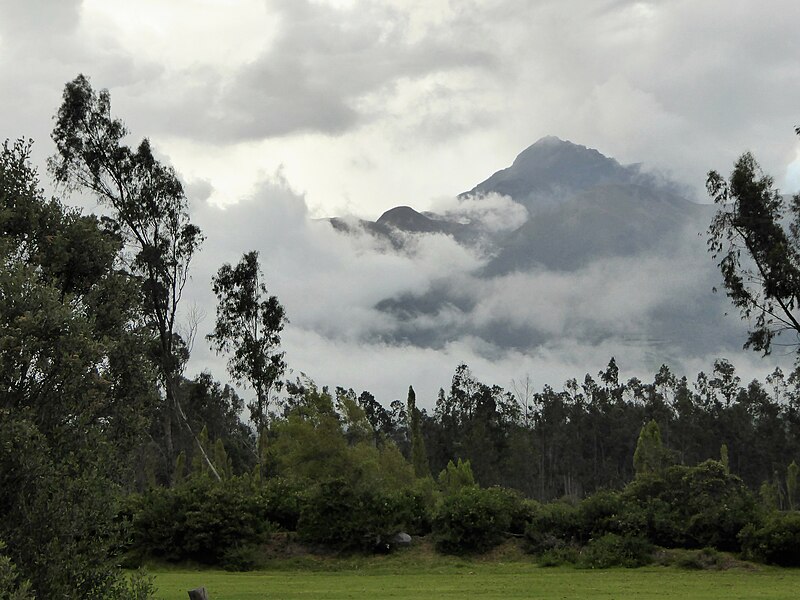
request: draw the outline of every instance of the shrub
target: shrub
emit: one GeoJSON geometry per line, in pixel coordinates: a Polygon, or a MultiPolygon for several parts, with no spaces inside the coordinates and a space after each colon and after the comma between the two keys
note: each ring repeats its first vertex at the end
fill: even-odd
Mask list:
{"type": "Polygon", "coordinates": [[[607,533],[622,534],[639,531],[639,526],[636,519],[631,518],[634,512],[633,507],[628,506],[619,493],[610,491],[600,491],[582,500],[578,506],[577,517],[577,535],[582,542],[599,537],[607,533]]]}
{"type": "Polygon", "coordinates": [[[741,547],[737,535],[747,523],[759,522],[760,514],[754,497],[738,476],[728,474],[721,462],[710,460],[694,467],[672,466],[662,475],[650,475],[639,477],[626,487],[622,497],[635,505],[635,509],[642,512],[643,522],[647,536],[653,543],[667,547],[701,548],[708,546],[721,550],[736,551],[741,547]]]}
{"type": "Polygon", "coordinates": [[[424,535],[431,532],[432,524],[432,498],[423,490],[406,490],[388,496],[389,509],[397,526],[398,531],[403,531],[412,535],[424,535]]]}
{"type": "Polygon", "coordinates": [[[632,568],[649,564],[652,560],[653,546],[647,539],[639,536],[622,536],[610,533],[597,538],[590,540],[581,552],[578,561],[578,565],[584,568],[607,568],[617,566],[632,568]]]}
{"type": "Polygon", "coordinates": [[[269,479],[262,483],[260,491],[265,507],[265,517],[285,531],[296,531],[301,510],[303,489],[283,478],[277,477],[269,479]]]}
{"type": "Polygon", "coordinates": [[[457,554],[483,552],[497,545],[503,541],[512,524],[512,514],[516,501],[511,497],[518,498],[507,491],[498,488],[488,489],[465,487],[446,497],[437,511],[433,523],[433,532],[437,548],[442,552],[457,554]]]}
{"type": "Polygon", "coordinates": [[[369,490],[357,490],[342,480],[332,480],[321,483],[308,494],[302,507],[297,529],[301,539],[307,543],[316,544],[338,551],[365,550],[373,548],[399,531],[398,520],[394,510],[395,505],[390,498],[369,490]]]}
{"type": "Polygon", "coordinates": [[[444,469],[440,473],[438,477],[439,486],[445,495],[451,495],[466,487],[474,487],[476,484],[469,460],[465,461],[459,458],[456,465],[451,459],[444,469]]]}
{"type": "Polygon", "coordinates": [[[159,488],[153,489],[132,501],[131,511],[133,515],[131,548],[136,553],[172,561],[189,559],[208,564],[221,564],[234,548],[261,543],[274,528],[267,518],[266,504],[255,484],[247,477],[215,482],[205,477],[196,477],[171,489],[159,488]]]}
{"type": "Polygon", "coordinates": [[[246,571],[251,571],[257,567],[259,559],[259,547],[251,543],[245,544],[238,544],[230,547],[220,556],[219,566],[228,571],[235,571],[239,572],[246,571]]]}
{"type": "Polygon", "coordinates": [[[542,567],[555,567],[567,564],[575,564],[579,559],[579,549],[576,545],[570,544],[564,544],[562,541],[559,545],[541,553],[538,558],[538,564],[542,567]]]}
{"type": "Polygon", "coordinates": [[[762,527],[750,524],[741,531],[740,537],[745,555],[758,560],[783,566],[800,566],[800,516],[797,512],[783,513],[775,513],[771,515],[762,527]]]}
{"type": "Polygon", "coordinates": [[[538,554],[561,546],[573,544],[578,539],[580,530],[580,516],[577,508],[565,502],[555,502],[540,506],[533,514],[524,531],[525,540],[530,552],[538,554]]]}

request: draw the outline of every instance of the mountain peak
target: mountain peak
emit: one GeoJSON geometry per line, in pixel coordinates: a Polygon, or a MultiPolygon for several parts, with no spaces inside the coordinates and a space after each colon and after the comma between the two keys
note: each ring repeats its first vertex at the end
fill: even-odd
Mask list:
{"type": "Polygon", "coordinates": [[[620,166],[617,161],[604,155],[595,149],[553,136],[545,136],[521,152],[515,159],[511,166],[529,163],[533,161],[544,161],[550,165],[568,162],[578,167],[603,163],[611,167],[620,166]]]}
{"type": "Polygon", "coordinates": [[[602,154],[597,150],[552,136],[545,136],[517,155],[510,167],[497,172],[471,190],[468,194],[485,194],[493,192],[511,197],[532,210],[542,199],[565,193],[578,193],[599,184],[630,183],[637,173],[635,168],[621,166],[617,161],[602,154]]]}
{"type": "Polygon", "coordinates": [[[433,232],[441,229],[436,222],[408,206],[399,206],[388,210],[381,215],[376,222],[377,224],[390,226],[404,231],[421,232],[433,232]]]}
{"type": "Polygon", "coordinates": [[[552,135],[548,135],[541,138],[535,142],[532,146],[538,146],[555,145],[567,143],[572,143],[564,140],[556,136],[552,135]]]}

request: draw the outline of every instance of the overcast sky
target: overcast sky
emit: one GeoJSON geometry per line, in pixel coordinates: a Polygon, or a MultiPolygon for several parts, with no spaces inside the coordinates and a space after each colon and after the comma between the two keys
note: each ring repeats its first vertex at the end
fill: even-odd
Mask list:
{"type": "Polygon", "coordinates": [[[0,0],[0,138],[33,137],[37,164],[53,151],[49,135],[64,83],[84,72],[96,88],[110,88],[114,112],[125,120],[135,140],[145,135],[181,175],[209,241],[199,261],[193,300],[208,308],[207,277],[222,260],[234,260],[247,249],[260,249],[273,290],[287,295],[286,305],[292,324],[285,335],[289,364],[329,383],[377,388],[386,402],[419,379],[427,394],[446,383],[459,361],[467,359],[502,386],[527,371],[539,371],[538,381],[558,385],[568,369],[598,370],[615,348],[593,349],[595,363],[580,367],[577,357],[515,355],[494,361],[462,339],[445,352],[385,346],[363,333],[382,331],[371,304],[389,294],[423,287],[443,269],[468,269],[478,259],[443,241],[417,261],[377,254],[330,236],[310,220],[314,217],[349,214],[374,219],[390,207],[407,203],[421,210],[441,205],[510,163],[519,152],[542,136],[550,134],[595,148],[623,163],[642,162],[689,186],[702,201],[704,174],[711,168],[727,171],[740,153],[750,149],[787,193],[800,189],[800,140],[792,131],[800,122],[800,3],[795,0],[663,0],[656,2],[569,0],[0,0]],[[352,321],[352,328],[328,324],[333,319],[352,321]]]}

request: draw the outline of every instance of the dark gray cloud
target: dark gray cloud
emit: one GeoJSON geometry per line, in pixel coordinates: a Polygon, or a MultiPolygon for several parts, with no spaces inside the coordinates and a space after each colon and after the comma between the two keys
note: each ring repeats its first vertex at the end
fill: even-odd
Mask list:
{"type": "MultiPolygon", "coordinates": [[[[344,9],[304,0],[275,0],[268,3],[271,13],[279,22],[278,29],[261,54],[248,63],[223,72],[208,69],[186,70],[177,74],[177,80],[163,82],[173,92],[165,104],[151,104],[165,131],[202,139],[224,142],[259,139],[309,131],[337,134],[385,115],[385,108],[368,100],[370,95],[391,97],[401,82],[460,69],[488,70],[496,58],[454,33],[446,26],[434,27],[411,39],[408,17],[401,9],[376,1],[358,3],[352,8],[344,9]]],[[[446,89],[438,89],[432,95],[450,94],[446,89]]]]}

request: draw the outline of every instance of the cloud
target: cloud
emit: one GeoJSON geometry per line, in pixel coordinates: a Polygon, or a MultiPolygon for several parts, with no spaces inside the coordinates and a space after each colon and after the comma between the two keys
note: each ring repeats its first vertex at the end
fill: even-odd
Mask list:
{"type": "Polygon", "coordinates": [[[79,22],[81,0],[33,0],[23,3],[12,0],[1,0],[0,5],[0,13],[4,17],[0,21],[0,33],[3,37],[4,43],[10,40],[16,43],[27,43],[32,45],[46,40],[35,40],[42,33],[59,36],[72,32],[79,22]]]}
{"type": "MultiPolygon", "coordinates": [[[[451,237],[440,235],[414,235],[409,252],[391,252],[365,232],[347,236],[335,232],[328,222],[310,219],[305,199],[277,175],[261,182],[246,201],[224,208],[206,204],[195,207],[196,219],[209,238],[196,262],[186,305],[199,305],[208,318],[199,328],[204,334],[213,327],[215,301],[210,292],[210,277],[223,262],[235,262],[249,249],[259,250],[268,290],[280,298],[290,320],[282,337],[287,360],[295,375],[303,371],[322,385],[340,385],[373,392],[384,403],[403,397],[408,385],[414,385],[424,407],[432,408],[439,387],[447,387],[456,365],[466,362],[481,380],[507,387],[530,373],[537,385],[549,384],[557,388],[568,378],[598,373],[614,355],[626,375],[649,379],[663,363],[692,379],[699,369],[711,370],[714,358],[723,355],[744,366],[743,374],[761,375],[771,369],[739,350],[745,334],[737,316],[725,317],[727,300],[710,292],[718,276],[694,227],[643,256],[606,258],[574,271],[556,272],[541,270],[487,278],[476,275],[487,258],[455,243],[451,237]]],[[[195,347],[189,372],[207,368],[224,378],[224,357],[215,357],[201,340],[195,347]]],[[[480,207],[471,199],[442,201],[440,206],[469,214],[480,207]]],[[[499,195],[488,202],[494,211],[515,213],[499,195]]],[[[478,214],[493,216],[492,210],[480,210],[478,214]]]]}
{"type": "MultiPolygon", "coordinates": [[[[166,133],[223,143],[249,141],[306,132],[319,132],[336,135],[385,115],[386,111],[376,100],[406,95],[401,89],[409,83],[466,69],[484,69],[490,65],[491,57],[450,33],[445,24],[415,31],[410,16],[400,7],[377,1],[364,2],[352,7],[337,7],[308,0],[274,0],[268,3],[270,23],[277,23],[267,44],[256,56],[226,69],[196,66],[172,71],[159,83],[159,97],[149,94],[141,99],[166,133]],[[165,89],[171,90],[165,103],[161,97],[165,89]]],[[[452,94],[440,80],[436,93],[452,98],[452,94]]]]}
{"type": "Polygon", "coordinates": [[[466,224],[474,224],[490,233],[510,232],[524,224],[529,216],[526,208],[509,197],[494,193],[483,195],[474,195],[462,197],[446,198],[441,198],[433,202],[431,209],[450,220],[466,224]]]}
{"type": "MultiPolygon", "coordinates": [[[[716,274],[697,238],[680,238],[684,251],[668,250],[640,261],[609,258],[568,273],[533,272],[488,279],[475,275],[486,257],[462,248],[446,236],[419,237],[407,255],[388,253],[367,236],[341,237],[308,214],[337,214],[341,205],[372,217],[399,203],[438,210],[460,220],[481,219],[490,234],[501,234],[519,223],[525,214],[502,197],[456,201],[451,197],[511,163],[515,155],[542,135],[553,134],[595,147],[624,163],[643,162],[694,188],[702,199],[705,174],[711,167],[726,173],[739,153],[751,149],[767,171],[781,177],[800,151],[796,98],[800,97],[799,3],[792,0],[766,0],[760,3],[545,0],[319,2],[308,0],[245,1],[234,4],[141,1],[135,4],[110,0],[2,2],[0,8],[0,130],[10,137],[33,136],[38,166],[52,151],[49,133],[64,83],[84,71],[98,88],[110,87],[116,114],[123,117],[136,137],[149,136],[187,177],[187,188],[208,240],[198,259],[187,298],[214,314],[209,280],[220,263],[237,261],[245,250],[260,249],[268,286],[283,300],[292,321],[284,337],[290,363],[327,383],[369,388],[384,398],[402,397],[408,384],[420,381],[429,398],[461,361],[468,362],[479,377],[502,384],[529,371],[548,384],[602,368],[613,353],[625,368],[644,374],[663,359],[691,370],[710,366],[705,359],[741,346],[741,325],[735,315],[725,319],[726,300],[705,301],[716,274]],[[268,177],[242,199],[239,190],[283,164],[283,176],[268,177]],[[204,202],[223,198],[234,205],[224,209],[204,202]]],[[[197,343],[195,365],[209,364],[220,378],[224,362],[197,343]]]]}

